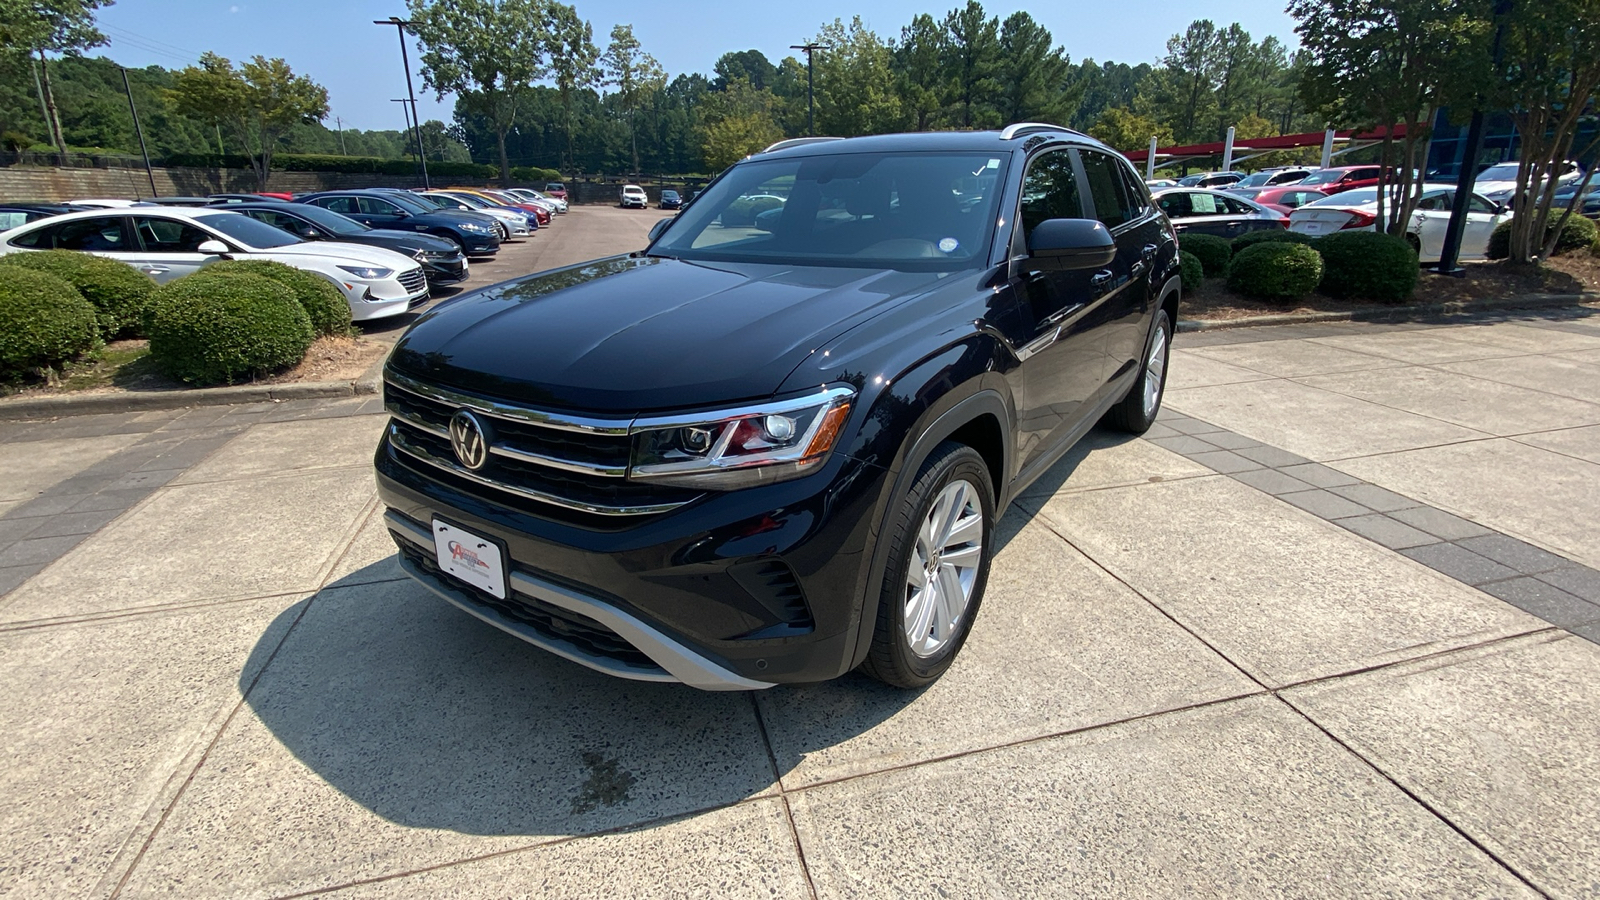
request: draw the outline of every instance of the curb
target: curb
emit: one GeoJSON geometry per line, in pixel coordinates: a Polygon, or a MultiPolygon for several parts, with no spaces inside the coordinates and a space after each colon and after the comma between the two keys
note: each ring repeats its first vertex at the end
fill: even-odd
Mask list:
{"type": "Polygon", "coordinates": [[[74,396],[44,397],[0,403],[0,421],[10,421],[94,414],[188,408],[189,407],[378,395],[380,391],[383,364],[387,359],[387,353],[355,380],[312,382],[278,385],[244,385],[147,393],[128,392],[74,396]]]}
{"type": "Polygon", "coordinates": [[[1579,306],[1600,302],[1600,293],[1577,294],[1532,294],[1506,300],[1486,301],[1452,301],[1440,303],[1366,307],[1353,310],[1259,315],[1226,320],[1182,319],[1177,323],[1177,332],[1184,333],[1250,327],[1349,321],[1393,321],[1428,315],[1449,315],[1521,309],[1536,309],[1579,306]]]}

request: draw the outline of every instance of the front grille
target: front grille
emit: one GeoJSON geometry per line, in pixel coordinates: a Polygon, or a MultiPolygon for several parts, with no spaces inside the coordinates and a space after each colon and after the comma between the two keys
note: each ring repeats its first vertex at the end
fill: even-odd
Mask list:
{"type": "Polygon", "coordinates": [[[401,553],[410,561],[431,575],[447,581],[469,600],[505,618],[530,627],[546,637],[566,642],[586,654],[614,659],[636,668],[658,668],[656,663],[617,634],[598,622],[516,591],[509,592],[505,601],[444,574],[433,556],[409,541],[399,541],[401,553]]]}
{"type": "Polygon", "coordinates": [[[425,287],[426,280],[425,275],[421,268],[417,267],[400,273],[398,280],[408,293],[412,293],[421,290],[425,287]]]}
{"type": "Polygon", "coordinates": [[[393,417],[389,443],[410,459],[455,476],[457,487],[481,496],[485,487],[497,492],[494,499],[541,514],[576,513],[582,516],[638,516],[664,513],[697,499],[697,492],[626,479],[631,447],[626,420],[598,420],[564,416],[429,386],[390,372],[384,384],[385,407],[393,417]],[[475,472],[459,463],[449,441],[449,421],[460,409],[470,409],[494,429],[489,463],[475,472]]]}

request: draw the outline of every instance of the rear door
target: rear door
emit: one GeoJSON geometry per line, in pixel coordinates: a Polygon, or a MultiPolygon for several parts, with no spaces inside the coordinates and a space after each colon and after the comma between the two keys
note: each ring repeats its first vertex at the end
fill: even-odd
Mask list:
{"type": "MultiPolygon", "coordinates": [[[[1161,286],[1154,283],[1154,264],[1163,245],[1170,242],[1172,238],[1142,182],[1128,165],[1117,157],[1084,149],[1082,157],[1097,218],[1108,226],[1117,242],[1119,272],[1126,271],[1128,281],[1108,296],[1104,344],[1107,361],[1104,380],[1108,386],[1142,357],[1147,323],[1161,286]],[[1110,178],[1102,179],[1100,172],[1110,173],[1110,178]]],[[[1230,204],[1238,201],[1218,197],[1230,204]]]]}
{"type": "Polygon", "coordinates": [[[361,211],[357,197],[344,195],[317,198],[309,201],[318,206],[339,213],[364,224],[374,227],[383,227],[372,223],[369,215],[361,211]]]}
{"type": "Polygon", "coordinates": [[[127,216],[119,214],[86,218],[46,225],[37,230],[12,241],[12,245],[34,249],[63,249],[92,253],[125,262],[162,280],[157,273],[142,265],[137,244],[128,229],[127,216]]]}

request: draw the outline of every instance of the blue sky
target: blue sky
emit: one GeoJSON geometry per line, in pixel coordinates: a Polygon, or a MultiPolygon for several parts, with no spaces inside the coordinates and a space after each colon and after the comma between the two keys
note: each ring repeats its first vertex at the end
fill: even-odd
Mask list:
{"type": "MultiPolygon", "coordinates": [[[[393,28],[373,25],[371,20],[406,14],[401,0],[118,0],[98,17],[112,44],[97,51],[127,66],[181,67],[209,49],[236,61],[256,55],[285,58],[297,73],[308,74],[329,89],[332,113],[346,126],[365,129],[402,128],[404,123],[399,105],[388,101],[405,93],[398,43],[393,28]]],[[[942,15],[956,0],[935,4],[905,0],[823,0],[805,4],[729,3],[724,0],[677,0],[668,3],[633,0],[577,0],[577,9],[594,27],[596,41],[602,48],[614,23],[631,23],[643,45],[672,74],[709,71],[716,58],[726,51],[757,48],[775,61],[818,31],[823,23],[858,14],[884,38],[892,36],[918,12],[942,15]]],[[[1293,29],[1282,0],[1069,0],[1026,8],[1047,27],[1075,61],[1087,57],[1133,63],[1158,59],[1168,37],[1198,17],[1242,24],[1257,40],[1271,33],[1293,46],[1293,29]]],[[[418,95],[423,117],[449,121],[452,103],[418,95]]],[[[1002,18],[1021,6],[1013,2],[989,2],[985,10],[1002,18]]],[[[420,73],[420,64],[412,53],[413,73],[420,73]]]]}

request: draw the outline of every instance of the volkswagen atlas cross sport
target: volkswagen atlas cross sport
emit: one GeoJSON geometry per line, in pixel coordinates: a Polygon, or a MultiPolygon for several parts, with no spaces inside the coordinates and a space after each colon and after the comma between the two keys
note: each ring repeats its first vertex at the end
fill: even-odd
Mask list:
{"type": "Polygon", "coordinates": [[[410,575],[464,611],[570,660],[623,677],[733,690],[829,679],[858,668],[897,687],[924,686],[945,671],[969,634],[983,598],[1001,510],[1099,421],[1139,434],[1152,423],[1161,402],[1179,287],[1176,237],[1128,161],[1089,137],[1055,126],[1024,124],[998,131],[784,141],[727,169],[680,215],[656,224],[647,249],[506,282],[458,297],[426,313],[399,341],[385,368],[385,405],[391,417],[375,457],[386,520],[410,575]],[[782,212],[753,223],[742,197],[776,197],[782,212]]]}

